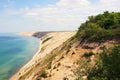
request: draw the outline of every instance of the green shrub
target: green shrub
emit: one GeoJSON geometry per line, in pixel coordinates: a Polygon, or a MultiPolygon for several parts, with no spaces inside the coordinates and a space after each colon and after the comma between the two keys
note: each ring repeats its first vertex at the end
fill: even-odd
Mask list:
{"type": "Polygon", "coordinates": [[[44,43],[52,38],[53,37],[49,37],[44,40],[43,41],[42,43],[44,43]]]}
{"type": "Polygon", "coordinates": [[[87,58],[95,54],[92,52],[87,52],[89,53],[84,53],[83,57],[86,57],[87,58]]]}
{"type": "Polygon", "coordinates": [[[99,62],[98,60],[96,65],[97,66],[93,68],[89,74],[88,78],[89,80],[93,80],[94,77],[96,80],[120,80],[120,61],[119,63],[120,57],[120,46],[116,46],[111,49],[108,49],[104,50],[104,52],[100,54],[99,62]]]}
{"type": "MultiPolygon", "coordinates": [[[[99,57],[96,59],[96,64],[93,66],[92,67],[88,60],[90,59],[88,58],[85,60],[80,60],[78,63],[79,67],[74,71],[75,75],[76,75],[79,77],[75,80],[82,80],[82,76],[87,76],[87,80],[120,80],[120,60],[119,62],[120,58],[120,46],[116,46],[112,48],[110,48],[108,49],[104,47],[103,50],[103,52],[99,54],[95,54],[99,57]]],[[[89,57],[91,55],[92,55],[94,54],[90,52],[90,54],[88,55],[88,53],[85,53],[85,56],[89,57]]]]}
{"type": "Polygon", "coordinates": [[[47,73],[44,69],[43,71],[42,69],[40,77],[46,78],[47,77],[47,73]]]}
{"type": "Polygon", "coordinates": [[[70,80],[66,77],[64,77],[63,80],[70,80]]]}
{"type": "Polygon", "coordinates": [[[51,66],[52,62],[51,60],[48,64],[48,69],[51,69],[51,66]]]}

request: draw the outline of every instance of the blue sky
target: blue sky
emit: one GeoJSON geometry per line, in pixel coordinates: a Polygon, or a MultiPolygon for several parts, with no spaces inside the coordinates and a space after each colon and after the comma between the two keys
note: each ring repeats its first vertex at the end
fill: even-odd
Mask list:
{"type": "Polygon", "coordinates": [[[107,10],[111,12],[112,11],[120,11],[120,9],[119,0],[0,0],[0,32],[16,32],[33,31],[54,31],[73,30],[77,30],[81,23],[85,21],[89,15],[95,15],[107,10]]]}

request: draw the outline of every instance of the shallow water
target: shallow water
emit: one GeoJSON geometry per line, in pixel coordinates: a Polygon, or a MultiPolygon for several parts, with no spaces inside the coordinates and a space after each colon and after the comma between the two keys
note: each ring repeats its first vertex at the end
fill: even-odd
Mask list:
{"type": "Polygon", "coordinates": [[[0,80],[8,80],[8,78],[19,70],[22,66],[28,62],[37,51],[39,47],[39,42],[37,38],[25,36],[22,36],[14,34],[0,34],[0,80]]]}

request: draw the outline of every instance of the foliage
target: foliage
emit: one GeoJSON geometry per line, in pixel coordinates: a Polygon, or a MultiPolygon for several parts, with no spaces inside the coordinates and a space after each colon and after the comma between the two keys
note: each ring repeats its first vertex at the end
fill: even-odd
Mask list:
{"type": "Polygon", "coordinates": [[[64,77],[63,80],[70,80],[66,77],[64,77]]]}
{"type": "Polygon", "coordinates": [[[79,77],[75,80],[83,80],[83,78],[79,77]]]}
{"type": "Polygon", "coordinates": [[[52,61],[51,60],[48,64],[48,69],[51,69],[52,65],[52,61]]]}
{"type": "Polygon", "coordinates": [[[120,12],[113,12],[109,13],[108,11],[104,12],[103,14],[99,14],[95,16],[91,16],[87,18],[89,19],[84,23],[80,24],[82,25],[80,26],[76,36],[79,40],[80,38],[84,39],[87,39],[91,41],[102,41],[108,37],[109,35],[109,37],[112,36],[120,35],[119,31],[120,33],[120,12]]]}
{"type": "Polygon", "coordinates": [[[90,53],[84,53],[83,57],[86,57],[87,58],[95,54],[92,52],[88,52],[90,53]]]}
{"type": "Polygon", "coordinates": [[[120,61],[119,63],[120,57],[120,46],[115,46],[114,48],[110,49],[104,49],[103,53],[101,53],[98,61],[97,62],[96,66],[92,68],[91,72],[89,74],[88,79],[91,80],[120,80],[120,61]]]}
{"type": "Polygon", "coordinates": [[[91,71],[92,65],[90,63],[90,58],[85,59],[87,60],[80,60],[76,63],[79,65],[77,69],[73,71],[76,76],[77,76],[79,77],[75,80],[85,80],[81,77],[86,76],[88,76],[90,71],[91,71]]]}
{"type": "Polygon", "coordinates": [[[47,73],[44,69],[43,71],[42,69],[40,77],[46,78],[47,77],[47,73]]]}
{"type": "Polygon", "coordinates": [[[42,42],[44,43],[52,38],[53,37],[49,37],[47,38],[42,42]]]}
{"type": "Polygon", "coordinates": [[[82,76],[83,78],[83,76],[87,76],[87,80],[120,80],[120,60],[119,62],[120,58],[120,46],[115,46],[115,47],[107,49],[108,48],[104,47],[103,52],[99,54],[96,54],[97,57],[98,55],[97,61],[96,59],[96,64],[94,66],[90,64],[88,60],[90,59],[88,57],[87,59],[83,61],[84,60],[80,60],[78,63],[79,66],[74,73],[76,73],[74,74],[78,76],[79,77],[75,80],[83,80],[82,76]]]}

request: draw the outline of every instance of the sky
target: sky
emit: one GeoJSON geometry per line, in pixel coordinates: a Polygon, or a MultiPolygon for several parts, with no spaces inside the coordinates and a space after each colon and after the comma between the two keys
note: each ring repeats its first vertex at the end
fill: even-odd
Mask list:
{"type": "Polygon", "coordinates": [[[73,30],[77,30],[81,23],[85,22],[86,21],[88,16],[95,15],[102,13],[105,11],[116,12],[120,12],[120,9],[119,0],[0,0],[0,32],[23,32],[28,31],[26,32],[33,31],[60,31],[73,30]]]}

